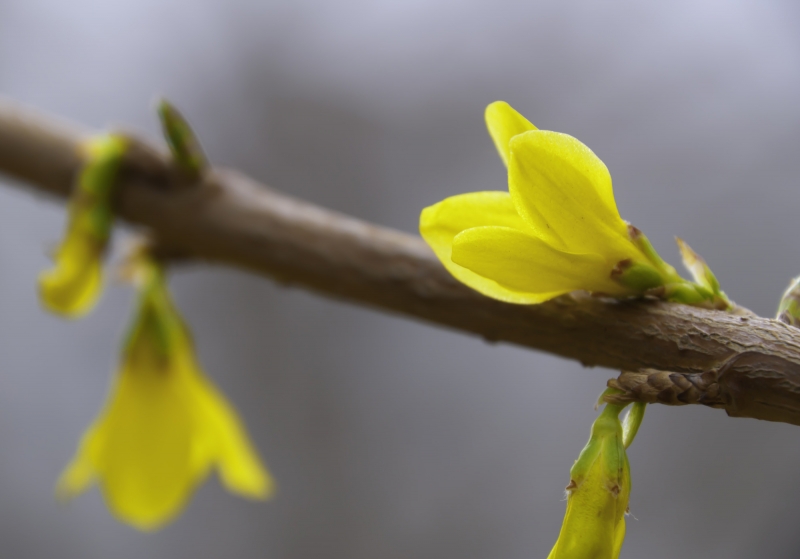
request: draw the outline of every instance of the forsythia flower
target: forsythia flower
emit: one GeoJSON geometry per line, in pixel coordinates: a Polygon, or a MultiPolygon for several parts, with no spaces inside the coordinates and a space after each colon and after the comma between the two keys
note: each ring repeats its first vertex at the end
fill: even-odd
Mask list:
{"type": "Polygon", "coordinates": [[[155,529],[171,519],[185,506],[195,486],[207,476],[212,468],[217,468],[223,484],[230,490],[247,497],[265,499],[273,492],[274,484],[251,445],[236,413],[197,365],[189,332],[170,299],[161,267],[145,255],[132,268],[139,287],[138,308],[123,351],[121,366],[105,409],[83,437],[75,457],[58,482],[57,491],[61,496],[70,497],[85,490],[92,481],[97,481],[112,512],[122,520],[144,530],[155,529]]]}
{"type": "Polygon", "coordinates": [[[88,161],[81,171],[70,202],[68,224],[65,236],[55,254],[55,267],[41,274],[39,280],[41,302],[52,312],[74,317],[84,314],[90,310],[96,301],[101,289],[102,279],[102,256],[108,241],[113,221],[111,206],[111,193],[116,173],[128,143],[121,137],[110,135],[90,140],[84,147],[88,161]]]}
{"type": "Polygon", "coordinates": [[[488,191],[454,196],[423,210],[420,220],[421,234],[448,270],[459,280],[487,296],[514,303],[539,303],[564,293],[580,289],[616,296],[636,295],[656,287],[683,281],[656,253],[643,235],[620,218],[613,196],[611,178],[605,165],[588,147],[569,135],[538,129],[505,102],[495,102],[486,109],[487,126],[501,158],[508,167],[508,192],[488,191]]]}
{"type": "MultiPolygon", "coordinates": [[[[625,437],[618,415],[624,406],[608,404],[593,425],[590,438],[570,472],[570,482],[567,488],[567,509],[559,537],[547,559],[617,559],[625,536],[625,515],[627,511],[630,492],[630,470],[625,448],[635,434],[638,424],[633,427],[633,433],[625,437]]],[[[641,422],[641,414],[644,409],[642,405],[635,416],[637,422],[641,422]]]]}

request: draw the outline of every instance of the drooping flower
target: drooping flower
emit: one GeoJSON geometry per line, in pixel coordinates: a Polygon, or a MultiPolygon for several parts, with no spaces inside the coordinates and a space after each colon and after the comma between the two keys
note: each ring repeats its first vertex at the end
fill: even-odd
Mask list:
{"type": "Polygon", "coordinates": [[[189,331],[171,301],[161,267],[146,256],[133,268],[139,286],[138,307],[122,353],[122,361],[105,408],[84,435],[75,456],[57,484],[57,494],[69,498],[83,491],[94,481],[99,484],[109,508],[119,519],[143,530],[156,529],[176,516],[188,501],[195,487],[215,468],[222,482],[231,491],[255,499],[268,498],[274,489],[273,481],[253,448],[235,411],[198,367],[189,331]]]}
{"type": "Polygon", "coordinates": [[[632,442],[643,416],[645,405],[639,404],[628,414],[624,428],[619,419],[619,414],[625,406],[608,404],[592,426],[590,439],[570,471],[570,481],[567,487],[567,509],[558,539],[547,559],[618,559],[625,535],[625,516],[627,512],[630,493],[630,469],[625,448],[632,442]]]}
{"type": "Polygon", "coordinates": [[[715,295],[705,288],[682,279],[671,266],[662,260],[642,233],[621,219],[615,203],[610,175],[605,165],[588,147],[569,135],[538,129],[505,102],[494,102],[486,110],[487,127],[501,158],[508,167],[508,192],[488,191],[453,196],[423,210],[420,220],[420,232],[447,269],[459,280],[487,296],[513,303],[539,303],[570,291],[583,290],[619,297],[638,295],[661,288],[661,295],[694,304],[706,304],[715,295]]]}
{"type": "Polygon", "coordinates": [[[40,298],[44,306],[51,312],[77,318],[92,309],[100,293],[102,285],[102,257],[107,245],[113,223],[111,196],[116,174],[122,158],[127,148],[127,141],[120,136],[108,135],[92,139],[84,145],[86,161],[80,173],[69,203],[67,228],[64,238],[54,254],[55,266],[41,274],[39,278],[40,298]]]}

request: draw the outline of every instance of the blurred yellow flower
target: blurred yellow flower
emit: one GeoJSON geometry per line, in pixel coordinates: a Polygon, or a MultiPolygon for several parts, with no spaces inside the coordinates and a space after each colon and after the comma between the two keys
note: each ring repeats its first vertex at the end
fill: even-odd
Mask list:
{"type": "Polygon", "coordinates": [[[54,255],[55,265],[53,269],[43,272],[39,278],[40,298],[44,306],[52,312],[72,317],[80,316],[91,310],[100,293],[102,284],[102,257],[108,241],[113,221],[111,206],[111,195],[117,171],[127,146],[126,140],[120,136],[109,135],[92,139],[84,145],[86,161],[80,173],[69,203],[67,231],[64,238],[54,255]]]}
{"type": "Polygon", "coordinates": [[[254,450],[236,413],[197,365],[189,332],[170,299],[161,267],[147,257],[133,267],[139,287],[138,308],[123,352],[121,366],[105,409],[84,435],[74,458],[57,483],[57,494],[68,498],[82,492],[94,481],[98,482],[110,509],[119,519],[143,530],[155,529],[174,518],[187,503],[196,485],[204,480],[212,468],[217,468],[223,484],[230,490],[243,496],[258,499],[268,498],[274,490],[273,481],[254,450]]]}
{"type": "Polygon", "coordinates": [[[593,425],[590,438],[570,472],[570,482],[567,488],[567,509],[559,537],[547,559],[617,559],[625,536],[625,515],[627,511],[630,492],[630,471],[624,442],[624,432],[618,416],[623,407],[608,404],[593,425]]]}
{"type": "Polygon", "coordinates": [[[508,166],[508,192],[488,191],[453,196],[423,210],[420,220],[420,232],[447,269],[459,280],[487,296],[513,303],[539,303],[564,293],[581,289],[620,297],[639,294],[667,283],[683,281],[670,266],[660,259],[644,236],[620,218],[613,196],[611,178],[605,165],[588,147],[569,135],[539,130],[505,102],[494,102],[486,110],[487,127],[501,158],[508,166]]]}

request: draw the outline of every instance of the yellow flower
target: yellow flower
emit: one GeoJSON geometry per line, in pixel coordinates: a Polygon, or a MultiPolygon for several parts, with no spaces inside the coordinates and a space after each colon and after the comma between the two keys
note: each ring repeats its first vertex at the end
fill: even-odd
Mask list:
{"type": "Polygon", "coordinates": [[[57,493],[63,497],[71,497],[83,491],[94,481],[98,482],[110,509],[119,519],[143,530],[156,529],[176,516],[188,501],[196,485],[204,480],[212,468],[217,468],[223,484],[230,490],[246,497],[261,499],[269,497],[274,488],[273,481],[255,452],[235,411],[200,369],[196,361],[190,334],[170,299],[161,267],[148,259],[136,271],[140,285],[138,308],[123,353],[121,366],[105,409],[84,435],[74,458],[57,483],[57,493]]]}
{"type": "Polygon", "coordinates": [[[487,126],[501,158],[508,166],[508,192],[488,191],[454,196],[423,210],[420,220],[421,234],[448,270],[459,280],[487,296],[514,303],[539,303],[564,293],[580,289],[623,297],[642,293],[652,288],[681,280],[673,268],[661,260],[641,233],[620,218],[613,195],[611,178],[605,165],[588,147],[569,135],[539,130],[505,102],[495,102],[486,109],[487,126]]]}
{"type": "Polygon", "coordinates": [[[589,441],[570,471],[570,482],[567,488],[567,509],[559,537],[547,559],[617,559],[625,536],[625,515],[627,511],[630,492],[630,471],[624,443],[623,429],[618,417],[623,407],[609,404],[594,423],[589,441]]]}
{"type": "Polygon", "coordinates": [[[108,241],[113,221],[111,206],[111,195],[116,173],[128,144],[122,137],[110,135],[90,140],[84,147],[87,160],[80,173],[70,201],[67,230],[64,239],[54,254],[55,267],[41,274],[39,280],[40,298],[44,306],[52,312],[72,317],[83,315],[91,309],[99,296],[102,284],[102,257],[108,241]]]}

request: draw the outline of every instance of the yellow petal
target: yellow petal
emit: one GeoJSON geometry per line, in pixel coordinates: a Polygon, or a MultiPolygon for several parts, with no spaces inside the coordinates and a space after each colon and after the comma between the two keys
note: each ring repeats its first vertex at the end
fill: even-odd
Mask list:
{"type": "Polygon", "coordinates": [[[489,133],[492,138],[500,156],[506,166],[508,166],[510,156],[509,153],[509,143],[512,138],[517,135],[532,130],[537,130],[537,128],[518,112],[512,108],[509,104],[503,101],[496,101],[487,107],[485,113],[485,119],[489,133]]]}
{"type": "Polygon", "coordinates": [[[494,225],[525,229],[529,228],[525,222],[520,218],[508,193],[496,191],[484,191],[453,196],[423,210],[420,219],[420,233],[446,268],[455,278],[482,293],[493,292],[495,297],[510,302],[527,303],[528,299],[511,290],[505,289],[492,280],[488,279],[453,262],[451,258],[453,239],[464,230],[481,226],[494,225]]]}
{"type": "Polygon", "coordinates": [[[99,439],[98,434],[98,423],[94,423],[84,434],[79,445],[78,450],[72,460],[64,470],[59,478],[56,487],[56,496],[64,501],[70,499],[86,490],[96,480],[96,470],[95,466],[99,439]]]}
{"type": "Polygon", "coordinates": [[[190,457],[194,424],[191,405],[180,379],[163,371],[129,370],[122,373],[115,398],[103,423],[103,448],[97,463],[98,477],[109,508],[121,519],[141,529],[154,529],[172,519],[186,505],[196,481],[190,469],[190,457]]]}
{"type": "MultiPolygon", "coordinates": [[[[221,480],[228,490],[243,496],[256,499],[267,499],[274,493],[275,484],[250,442],[243,424],[234,409],[208,379],[198,371],[194,384],[196,404],[204,426],[201,444],[206,448],[201,451],[210,453],[212,461],[217,466],[221,480]]],[[[196,462],[202,469],[202,459],[196,462]]]]}
{"type": "Polygon", "coordinates": [[[472,287],[491,297],[502,299],[506,290],[513,293],[518,298],[530,303],[538,303],[564,293],[580,289],[614,294],[623,291],[621,287],[610,280],[610,270],[602,257],[592,254],[571,254],[555,249],[537,237],[518,230],[506,227],[487,226],[469,229],[459,234],[454,240],[452,258],[454,262],[493,282],[505,291],[499,293],[487,282],[472,287]]]}
{"type": "Polygon", "coordinates": [[[39,278],[40,299],[45,307],[50,311],[70,317],[78,317],[89,311],[95,303],[100,293],[102,280],[101,246],[90,237],[79,232],[69,232],[64,242],[57,252],[55,266],[41,274],[39,278]]]}
{"type": "Polygon", "coordinates": [[[588,147],[569,135],[547,131],[531,131],[516,136],[510,141],[511,157],[509,168],[509,190],[517,210],[542,239],[557,247],[574,252],[589,252],[612,255],[622,260],[634,249],[628,239],[627,225],[619,216],[613,196],[611,178],[605,165],[588,147]]]}
{"type": "Polygon", "coordinates": [[[111,197],[117,170],[127,148],[128,141],[122,137],[109,135],[91,139],[82,145],[86,161],[80,173],[69,203],[67,231],[56,253],[54,268],[41,274],[39,280],[41,299],[45,307],[50,311],[70,317],[77,317],[91,310],[101,291],[102,267],[101,259],[108,241],[113,219],[111,208],[111,197]]]}
{"type": "Polygon", "coordinates": [[[193,472],[193,477],[199,481],[204,479],[212,467],[217,467],[222,483],[231,491],[252,499],[267,499],[274,493],[275,484],[249,440],[244,426],[233,407],[200,368],[197,363],[190,332],[172,303],[167,291],[163,289],[154,294],[153,302],[159,304],[162,327],[169,329],[175,373],[186,379],[184,388],[191,403],[196,422],[190,467],[193,472]]]}

